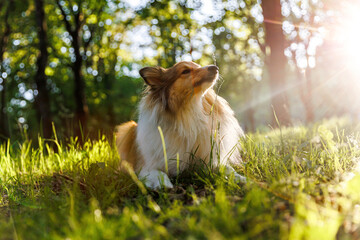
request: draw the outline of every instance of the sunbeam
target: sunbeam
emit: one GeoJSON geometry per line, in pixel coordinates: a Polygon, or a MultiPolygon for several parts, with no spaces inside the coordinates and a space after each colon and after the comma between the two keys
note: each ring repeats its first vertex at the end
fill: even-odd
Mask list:
{"type": "Polygon", "coordinates": [[[337,50],[341,50],[340,54],[343,58],[342,61],[345,61],[348,66],[352,68],[352,71],[356,71],[359,72],[360,60],[360,30],[359,32],[360,16],[359,14],[360,10],[360,3],[344,3],[342,6],[342,10],[343,14],[341,16],[337,17],[335,23],[330,25],[330,23],[326,28],[328,37],[333,39],[331,40],[338,46],[342,46],[337,50]]]}

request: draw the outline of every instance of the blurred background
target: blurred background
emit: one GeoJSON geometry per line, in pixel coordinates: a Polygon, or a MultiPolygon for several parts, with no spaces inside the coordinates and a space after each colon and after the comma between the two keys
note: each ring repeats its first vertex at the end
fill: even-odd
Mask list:
{"type": "Polygon", "coordinates": [[[335,116],[347,116],[357,120],[360,116],[360,1],[349,0],[208,0],[147,1],[132,0],[0,0],[0,140],[24,138],[37,138],[39,134],[47,139],[53,136],[52,121],[60,137],[81,136],[97,137],[101,134],[111,134],[116,125],[128,120],[137,118],[136,106],[144,86],[138,72],[143,66],[156,66],[169,67],[180,60],[194,61],[202,65],[215,64],[220,68],[221,79],[216,88],[220,95],[227,99],[235,111],[240,123],[248,132],[270,126],[307,123],[335,116]]]}

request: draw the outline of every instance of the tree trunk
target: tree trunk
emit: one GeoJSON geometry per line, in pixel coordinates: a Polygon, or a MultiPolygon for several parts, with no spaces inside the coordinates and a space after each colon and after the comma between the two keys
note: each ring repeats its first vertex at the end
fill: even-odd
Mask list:
{"type": "Polygon", "coordinates": [[[44,9],[44,5],[43,0],[35,0],[36,10],[36,15],[38,28],[39,48],[40,52],[37,61],[37,70],[35,78],[38,94],[35,99],[35,103],[37,114],[38,120],[42,129],[42,133],[44,138],[51,138],[52,134],[52,118],[50,108],[50,100],[47,88],[47,78],[45,73],[45,69],[47,65],[48,59],[48,53],[47,49],[48,45],[47,36],[47,28],[44,9]]]}
{"type": "Polygon", "coordinates": [[[306,121],[309,123],[314,121],[314,114],[312,102],[312,81],[311,70],[309,66],[306,70],[305,75],[305,81],[306,86],[305,95],[305,102],[304,100],[306,115],[306,121]]]}
{"type": "Polygon", "coordinates": [[[241,88],[242,93],[241,94],[244,98],[244,102],[247,103],[248,107],[247,105],[245,112],[246,120],[245,130],[248,132],[254,132],[256,127],[255,113],[254,106],[252,103],[253,99],[253,87],[251,83],[247,82],[245,82],[241,88]]]}
{"type": "Polygon", "coordinates": [[[246,115],[248,119],[248,124],[249,122],[248,128],[247,126],[248,131],[255,132],[255,125],[254,108],[252,107],[248,107],[250,108],[246,111],[246,115]]]}
{"type": "MultiPolygon", "coordinates": [[[[0,117],[0,141],[3,140],[5,140],[9,138],[9,128],[7,119],[6,108],[6,89],[7,91],[6,84],[6,79],[3,79],[3,81],[1,85],[2,86],[1,97],[0,117]]],[[[3,53],[0,53],[0,65],[2,65],[3,59],[3,53]]]]}
{"type": "Polygon", "coordinates": [[[286,87],[285,70],[287,62],[286,58],[284,54],[285,40],[282,28],[282,20],[280,0],[263,0],[261,4],[262,6],[266,33],[265,42],[271,53],[267,56],[267,67],[269,74],[269,81],[272,94],[272,100],[273,110],[275,111],[273,119],[273,125],[277,126],[276,117],[281,125],[291,125],[291,120],[288,99],[286,93],[286,87]]]}
{"type": "MultiPolygon", "coordinates": [[[[0,140],[9,138],[10,137],[7,116],[6,111],[6,78],[4,78],[1,84],[2,88],[1,95],[0,119],[0,140]]],[[[11,30],[9,22],[9,14],[13,7],[13,0],[11,0],[8,4],[5,16],[3,22],[5,26],[5,30],[4,31],[0,37],[0,67],[2,67],[3,60],[6,47],[8,43],[9,37],[11,30]]]]}
{"type": "Polygon", "coordinates": [[[88,107],[86,102],[85,89],[85,84],[82,75],[82,67],[83,61],[82,57],[80,53],[81,41],[80,34],[82,23],[84,22],[82,13],[81,12],[81,1],[77,3],[79,8],[77,12],[73,14],[74,21],[74,25],[73,27],[66,17],[70,16],[66,13],[59,0],[55,0],[63,16],[63,20],[65,24],[66,29],[72,37],[72,47],[74,48],[75,60],[71,67],[74,75],[74,81],[75,85],[74,92],[75,103],[76,107],[75,112],[75,133],[81,144],[83,141],[85,136],[86,138],[87,127],[86,127],[88,115],[88,107]]]}
{"type": "Polygon", "coordinates": [[[309,123],[313,122],[314,118],[314,114],[312,102],[312,84],[311,73],[311,69],[312,68],[308,67],[304,70],[298,67],[297,64],[296,57],[295,53],[294,53],[292,58],[296,65],[296,72],[297,80],[299,84],[299,95],[302,102],[303,103],[306,117],[306,122],[309,123]]]}
{"type": "Polygon", "coordinates": [[[74,94],[76,106],[75,119],[75,127],[76,134],[79,138],[80,141],[82,141],[86,134],[86,127],[88,115],[88,107],[86,102],[85,89],[85,84],[83,79],[81,70],[83,61],[80,52],[80,45],[79,28],[76,28],[72,35],[73,40],[72,45],[74,49],[75,61],[72,66],[72,70],[74,75],[75,86],[74,90],[74,94]]]}
{"type": "MultiPolygon", "coordinates": [[[[112,91],[114,86],[113,85],[113,79],[115,79],[115,75],[113,71],[114,68],[115,70],[116,60],[116,56],[114,56],[114,61],[111,62],[110,67],[111,70],[109,74],[106,71],[104,62],[103,58],[100,58],[98,66],[99,66],[99,72],[103,72],[104,74],[103,82],[104,84],[105,92],[107,96],[106,101],[107,108],[108,122],[109,126],[115,126],[116,122],[114,108],[112,91]]],[[[111,58],[110,56],[109,59],[111,58]]]]}

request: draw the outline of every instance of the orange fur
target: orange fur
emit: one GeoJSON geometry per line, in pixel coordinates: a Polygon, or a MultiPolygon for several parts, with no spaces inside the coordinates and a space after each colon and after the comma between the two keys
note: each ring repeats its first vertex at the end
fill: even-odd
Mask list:
{"type": "Polygon", "coordinates": [[[137,152],[136,141],[136,133],[137,123],[133,121],[129,121],[117,127],[116,138],[116,143],[119,154],[121,158],[121,160],[124,160],[129,163],[130,166],[135,169],[137,164],[139,164],[139,157],[137,152]]]}

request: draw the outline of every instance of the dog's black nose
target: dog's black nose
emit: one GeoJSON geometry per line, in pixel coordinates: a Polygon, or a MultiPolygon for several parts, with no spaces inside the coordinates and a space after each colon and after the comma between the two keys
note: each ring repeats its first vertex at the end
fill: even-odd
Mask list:
{"type": "Polygon", "coordinates": [[[208,71],[212,73],[214,73],[218,72],[219,68],[218,67],[214,65],[210,65],[209,67],[208,65],[208,71]]]}

